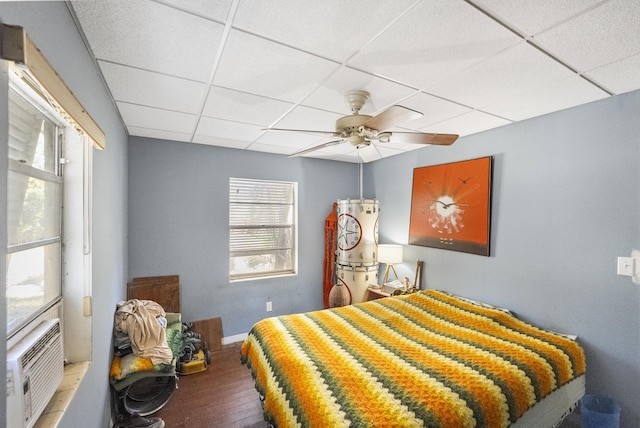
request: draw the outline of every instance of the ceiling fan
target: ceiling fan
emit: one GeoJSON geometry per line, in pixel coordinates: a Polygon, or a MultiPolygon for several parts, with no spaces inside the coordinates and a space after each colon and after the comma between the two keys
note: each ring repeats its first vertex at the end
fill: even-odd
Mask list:
{"type": "Polygon", "coordinates": [[[292,154],[288,157],[301,156],[320,149],[348,142],[357,148],[366,147],[375,142],[380,143],[391,143],[396,142],[431,145],[451,145],[459,136],[455,134],[442,134],[415,132],[392,132],[387,130],[398,124],[422,117],[422,113],[399,105],[393,105],[375,116],[358,114],[360,110],[370,97],[370,93],[363,90],[350,90],[345,95],[345,100],[353,114],[339,118],[336,122],[335,131],[322,131],[274,128],[268,128],[264,130],[295,132],[318,134],[338,138],[336,139],[292,154]]]}

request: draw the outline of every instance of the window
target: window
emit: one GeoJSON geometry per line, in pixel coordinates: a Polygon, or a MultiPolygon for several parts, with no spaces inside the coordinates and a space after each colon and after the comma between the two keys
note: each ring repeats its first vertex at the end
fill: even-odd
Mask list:
{"type": "Polygon", "coordinates": [[[297,183],[233,178],[229,179],[229,214],[230,280],[235,281],[296,274],[297,268],[297,183]]]}
{"type": "Polygon", "coordinates": [[[7,333],[11,335],[61,299],[62,255],[62,178],[60,163],[61,149],[60,130],[56,123],[14,87],[9,92],[9,161],[7,215],[8,232],[6,293],[7,309],[7,333]]]}
{"type": "Polygon", "coordinates": [[[62,322],[65,358],[70,362],[89,361],[91,348],[85,345],[91,341],[91,205],[92,143],[90,139],[82,135],[59,114],[38,91],[10,73],[8,158],[6,280],[7,345],[8,350],[44,319],[60,318],[62,322]]]}

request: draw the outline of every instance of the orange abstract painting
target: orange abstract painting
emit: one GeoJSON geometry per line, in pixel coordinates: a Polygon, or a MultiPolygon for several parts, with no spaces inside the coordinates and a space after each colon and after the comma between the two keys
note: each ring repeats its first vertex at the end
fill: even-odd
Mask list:
{"type": "Polygon", "coordinates": [[[485,157],[476,159],[419,168],[414,169],[409,237],[409,244],[445,249],[489,256],[490,232],[491,178],[492,157],[485,157]]]}

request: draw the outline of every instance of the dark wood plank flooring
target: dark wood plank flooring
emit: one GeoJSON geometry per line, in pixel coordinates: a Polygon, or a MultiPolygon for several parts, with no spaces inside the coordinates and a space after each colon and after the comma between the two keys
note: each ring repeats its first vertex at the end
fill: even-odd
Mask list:
{"type": "Polygon", "coordinates": [[[241,342],[223,346],[221,351],[213,352],[210,366],[202,372],[180,377],[178,381],[178,388],[164,407],[154,415],[163,419],[167,428],[177,428],[181,427],[198,428],[220,427],[241,428],[247,427],[256,428],[270,427],[264,420],[258,392],[254,389],[254,383],[249,369],[240,363],[240,352],[241,342]]]}

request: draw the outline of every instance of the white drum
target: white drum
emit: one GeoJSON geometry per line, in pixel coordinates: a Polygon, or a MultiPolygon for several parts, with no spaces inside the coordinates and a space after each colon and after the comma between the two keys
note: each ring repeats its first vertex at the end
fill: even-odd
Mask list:
{"type": "Polygon", "coordinates": [[[349,290],[351,297],[351,303],[358,303],[368,301],[368,288],[370,284],[378,284],[378,266],[360,266],[356,267],[340,265],[336,265],[336,273],[337,281],[349,290]]]}
{"type": "Polygon", "coordinates": [[[337,244],[336,255],[338,264],[354,266],[372,266],[377,263],[378,229],[379,207],[379,201],[375,200],[355,199],[337,200],[337,244]]]}

